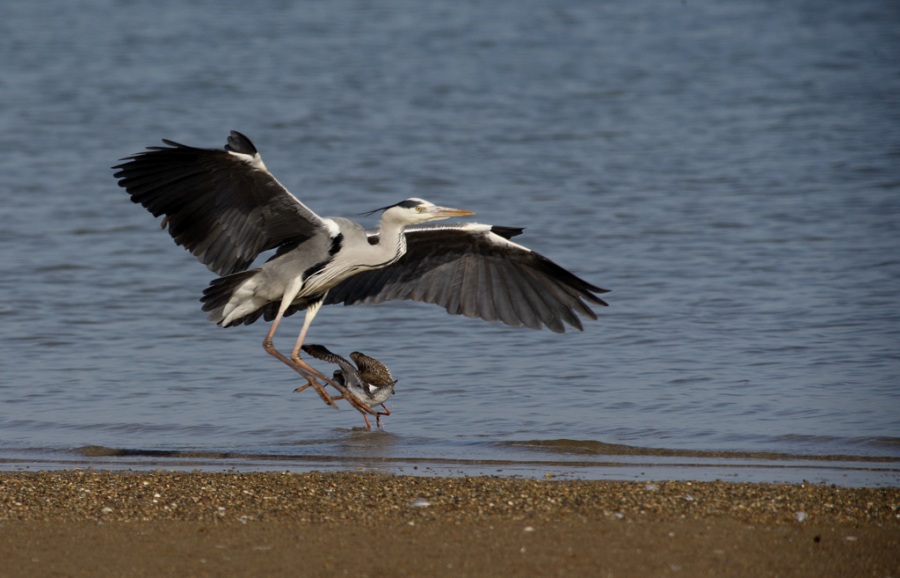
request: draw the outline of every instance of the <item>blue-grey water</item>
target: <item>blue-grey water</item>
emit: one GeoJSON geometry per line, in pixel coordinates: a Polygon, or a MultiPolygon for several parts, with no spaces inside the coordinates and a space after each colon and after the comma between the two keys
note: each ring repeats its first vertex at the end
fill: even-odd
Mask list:
{"type": "MultiPolygon", "coordinates": [[[[855,485],[900,485],[900,6],[891,0],[618,2],[462,1],[196,2],[91,1],[7,2],[0,30],[0,470],[72,467],[244,469],[380,469],[398,472],[792,481],[804,479],[855,485]],[[479,222],[526,227],[522,242],[605,289],[610,306],[581,333],[534,332],[449,316],[438,307],[409,303],[322,310],[309,338],[343,354],[359,349],[388,363],[399,382],[383,431],[366,433],[357,411],[327,409],[312,392],[292,393],[300,379],[261,349],[266,323],[224,330],[206,321],[197,299],[213,275],[161,231],[157,221],[116,186],[110,165],[165,138],[200,146],[220,147],[231,128],[251,136],[273,174],[320,214],[351,216],[413,196],[477,211],[479,222]]],[[[289,349],[302,321],[297,315],[281,326],[275,344],[289,349]]]]}

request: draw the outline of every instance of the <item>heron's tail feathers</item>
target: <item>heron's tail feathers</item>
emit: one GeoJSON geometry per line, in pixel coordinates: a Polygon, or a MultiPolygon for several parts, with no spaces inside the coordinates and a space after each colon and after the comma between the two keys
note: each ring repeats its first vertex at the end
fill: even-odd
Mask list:
{"type": "MultiPolygon", "coordinates": [[[[248,271],[240,272],[213,280],[203,293],[202,302],[202,310],[209,313],[208,319],[223,327],[251,324],[261,317],[270,322],[276,317],[280,304],[280,297],[265,288],[265,276],[260,268],[248,271]]],[[[321,300],[322,294],[295,300],[285,311],[284,316],[289,316],[298,311],[305,310],[310,303],[321,300]]]]}
{"type": "Polygon", "coordinates": [[[256,295],[256,282],[253,278],[260,272],[256,269],[242,272],[215,279],[210,284],[204,291],[201,299],[203,311],[209,312],[208,319],[224,327],[252,323],[258,319],[269,301],[256,295]]]}

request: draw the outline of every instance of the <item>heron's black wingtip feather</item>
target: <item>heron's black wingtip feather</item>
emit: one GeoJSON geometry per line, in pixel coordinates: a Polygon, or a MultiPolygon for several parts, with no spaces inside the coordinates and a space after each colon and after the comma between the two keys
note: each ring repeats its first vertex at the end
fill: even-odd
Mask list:
{"type": "Polygon", "coordinates": [[[258,152],[256,148],[248,137],[237,131],[232,130],[227,138],[227,143],[225,146],[225,150],[238,153],[245,154],[252,156],[257,154],[258,152]]]}
{"type": "Polygon", "coordinates": [[[525,229],[521,227],[513,227],[492,225],[491,228],[491,232],[504,238],[508,240],[516,236],[523,234],[525,229]]]}

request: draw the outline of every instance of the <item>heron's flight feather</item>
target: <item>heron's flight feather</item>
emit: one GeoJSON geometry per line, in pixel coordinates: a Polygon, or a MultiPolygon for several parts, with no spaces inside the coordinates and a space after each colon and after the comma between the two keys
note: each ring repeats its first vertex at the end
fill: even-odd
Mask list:
{"type": "Polygon", "coordinates": [[[125,162],[114,167],[119,184],[129,192],[133,201],[142,205],[155,216],[165,215],[164,222],[175,242],[189,250],[214,272],[225,275],[245,270],[261,252],[276,248],[284,243],[302,241],[325,230],[328,224],[299,201],[269,173],[252,143],[243,134],[232,131],[225,150],[196,148],[166,140],[167,147],[150,147],[145,151],[123,159],[125,162]]]}

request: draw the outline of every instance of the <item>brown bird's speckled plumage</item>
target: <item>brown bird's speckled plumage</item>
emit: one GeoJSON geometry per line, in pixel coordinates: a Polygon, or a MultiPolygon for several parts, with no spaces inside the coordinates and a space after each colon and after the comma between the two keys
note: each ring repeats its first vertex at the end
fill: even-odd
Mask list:
{"type": "MultiPolygon", "coordinates": [[[[315,358],[337,365],[341,368],[333,373],[333,379],[342,385],[358,403],[353,404],[363,416],[368,430],[371,426],[366,413],[376,416],[376,426],[381,427],[380,417],[391,413],[384,403],[395,391],[394,387],[397,382],[386,365],[379,361],[360,352],[354,352],[349,356],[356,363],[356,367],[343,357],[333,353],[320,344],[303,345],[303,351],[315,358]],[[371,409],[380,405],[385,412],[379,412],[371,409]]],[[[305,385],[294,391],[301,391],[309,385],[305,385]]],[[[346,394],[341,394],[336,400],[345,398],[346,394]]]]}

